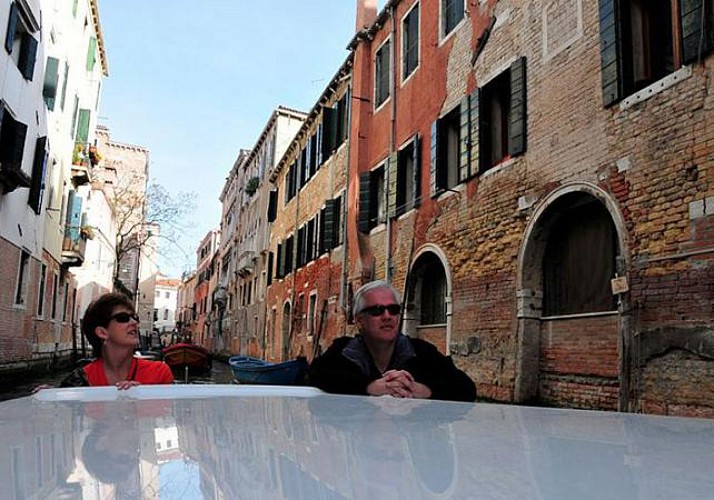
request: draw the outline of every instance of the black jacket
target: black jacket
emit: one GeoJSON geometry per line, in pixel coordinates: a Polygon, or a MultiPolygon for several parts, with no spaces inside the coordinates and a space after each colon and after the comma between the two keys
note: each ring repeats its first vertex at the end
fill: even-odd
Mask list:
{"type": "MultiPolygon", "coordinates": [[[[432,399],[473,402],[476,397],[475,384],[466,374],[455,366],[450,358],[440,353],[434,345],[423,340],[400,336],[400,341],[407,351],[406,356],[403,349],[396,349],[388,369],[406,370],[414,377],[415,381],[426,385],[432,392],[432,399]]],[[[361,365],[353,359],[349,359],[344,352],[351,342],[350,349],[354,347],[359,337],[342,337],[335,340],[323,355],[313,360],[309,370],[310,384],[330,393],[367,395],[367,385],[377,379],[382,377],[366,349],[366,362],[361,365]]]]}

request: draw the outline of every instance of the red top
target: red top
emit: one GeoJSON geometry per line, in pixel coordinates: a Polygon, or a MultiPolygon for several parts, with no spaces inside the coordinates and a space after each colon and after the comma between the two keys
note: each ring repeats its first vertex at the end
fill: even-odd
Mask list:
{"type": "MultiPolygon", "coordinates": [[[[128,379],[139,382],[142,384],[170,384],[175,380],[169,367],[165,363],[158,361],[152,361],[133,357],[128,379]]],[[[103,359],[98,359],[83,367],[90,386],[109,386],[103,366],[103,359]]]]}

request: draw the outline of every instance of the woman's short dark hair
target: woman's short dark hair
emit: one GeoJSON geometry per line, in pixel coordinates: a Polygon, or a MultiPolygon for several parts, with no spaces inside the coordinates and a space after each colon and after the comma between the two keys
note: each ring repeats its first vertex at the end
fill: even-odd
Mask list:
{"type": "Polygon", "coordinates": [[[96,327],[104,327],[108,326],[111,316],[115,308],[119,306],[124,307],[134,313],[135,311],[133,303],[126,295],[119,293],[106,293],[93,301],[88,307],[82,320],[81,326],[82,332],[92,347],[94,352],[94,357],[101,357],[101,353],[102,339],[97,336],[95,332],[96,327]]]}

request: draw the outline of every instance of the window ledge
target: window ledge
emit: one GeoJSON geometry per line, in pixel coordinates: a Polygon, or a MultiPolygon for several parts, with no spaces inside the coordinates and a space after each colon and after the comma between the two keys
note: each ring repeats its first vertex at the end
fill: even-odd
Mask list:
{"type": "Polygon", "coordinates": [[[544,316],[539,319],[543,320],[565,320],[581,318],[594,317],[608,316],[619,315],[618,311],[614,310],[615,311],[607,311],[587,313],[580,313],[560,315],[544,316]]]}
{"type": "Polygon", "coordinates": [[[417,330],[422,329],[444,328],[447,326],[447,323],[436,323],[438,324],[418,325],[416,326],[417,330]]]}
{"type": "Polygon", "coordinates": [[[495,173],[499,172],[504,169],[515,163],[516,159],[515,157],[510,157],[491,167],[481,174],[481,177],[487,177],[491,175],[495,175],[495,173]]]}
{"type": "Polygon", "coordinates": [[[402,214],[398,216],[396,220],[399,221],[401,221],[405,219],[410,217],[412,214],[412,213],[416,211],[416,209],[417,208],[413,207],[411,208],[402,214]]]}
{"type": "Polygon", "coordinates": [[[648,86],[623,100],[620,104],[620,111],[626,110],[638,103],[642,102],[659,93],[690,77],[692,73],[691,65],[686,65],[674,72],[648,86]]]}
{"type": "Polygon", "coordinates": [[[386,223],[381,223],[376,226],[370,230],[369,234],[371,235],[375,235],[380,233],[386,230],[386,223]]]}

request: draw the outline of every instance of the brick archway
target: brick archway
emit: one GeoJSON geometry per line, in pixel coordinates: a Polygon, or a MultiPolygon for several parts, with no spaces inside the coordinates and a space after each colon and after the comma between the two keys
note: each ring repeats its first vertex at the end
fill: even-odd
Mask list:
{"type": "MultiPolygon", "coordinates": [[[[588,204],[599,209],[612,224],[615,244],[615,265],[621,274],[627,269],[627,248],[624,222],[616,203],[607,193],[591,183],[573,183],[559,188],[543,199],[534,212],[524,234],[524,241],[519,253],[519,270],[517,280],[518,345],[516,383],[513,399],[519,402],[536,400],[555,405],[617,409],[626,409],[629,389],[629,345],[631,336],[629,321],[618,312],[628,307],[591,313],[544,315],[544,259],[550,237],[564,215],[588,204]]],[[[620,297],[626,302],[627,293],[620,297]]]]}

